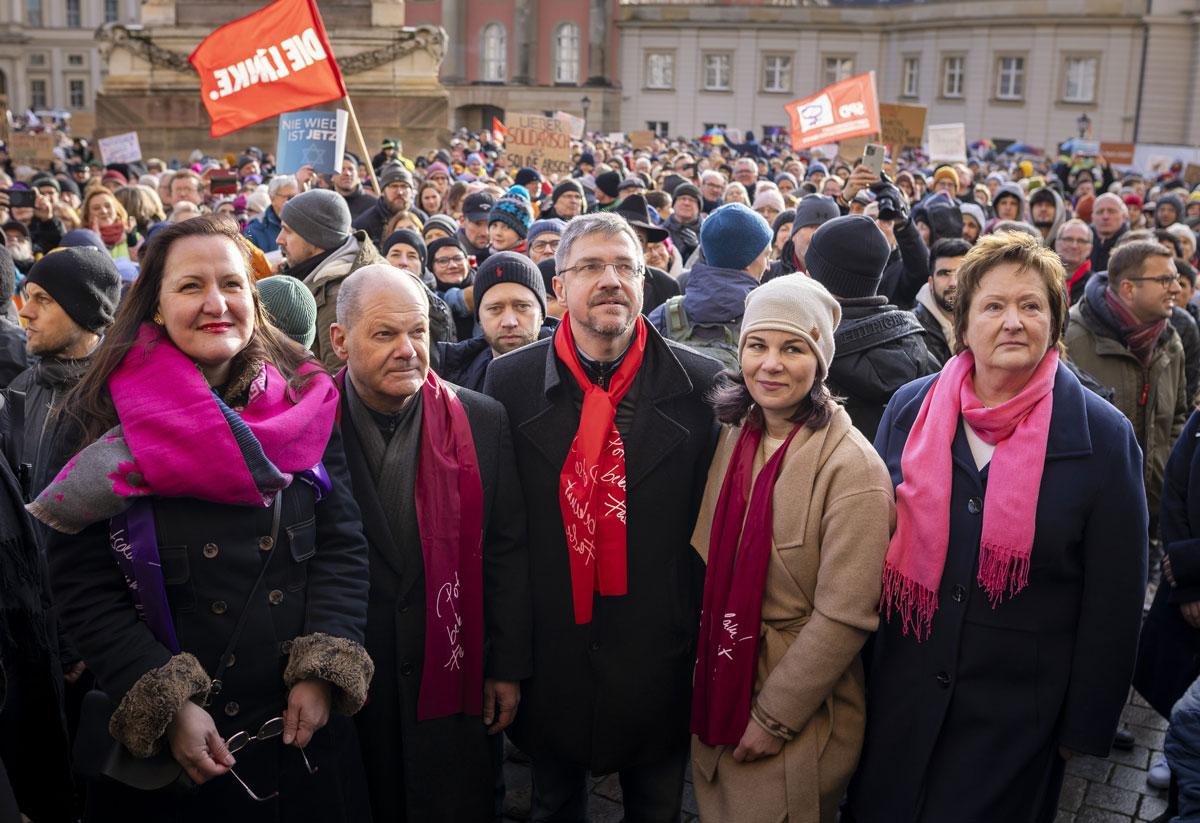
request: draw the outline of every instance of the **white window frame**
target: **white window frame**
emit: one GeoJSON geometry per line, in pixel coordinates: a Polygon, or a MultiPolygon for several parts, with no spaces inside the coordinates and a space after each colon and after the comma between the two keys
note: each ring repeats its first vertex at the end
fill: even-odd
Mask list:
{"type": "Polygon", "coordinates": [[[672,90],[675,86],[675,55],[674,51],[653,50],[645,52],[644,67],[644,79],[643,88],[650,90],[672,90]],[[657,71],[654,65],[660,63],[657,71]]]}
{"type": "Polygon", "coordinates": [[[704,52],[701,57],[701,87],[703,91],[727,92],[733,90],[733,67],[732,54],[728,52],[704,52]],[[724,69],[724,84],[721,83],[721,67],[723,63],[724,69]],[[710,81],[710,62],[714,72],[710,81]]]}
{"type": "Polygon", "coordinates": [[[503,83],[507,81],[507,32],[505,26],[498,22],[492,22],[484,26],[480,34],[481,41],[480,56],[480,77],[485,82],[503,83]]]}
{"type": "Polygon", "coordinates": [[[1099,57],[1095,55],[1066,55],[1063,61],[1063,102],[1072,103],[1091,104],[1096,102],[1096,88],[1099,75],[1099,57]],[[1072,95],[1072,83],[1082,85],[1083,77],[1073,81],[1072,76],[1073,65],[1082,68],[1090,63],[1090,78],[1087,78],[1087,88],[1078,90],[1072,95]]]}
{"type": "Polygon", "coordinates": [[[903,58],[901,78],[902,86],[900,96],[907,98],[919,98],[920,64],[921,57],[914,55],[908,55],[903,58]]]}
{"type": "Polygon", "coordinates": [[[996,57],[996,72],[995,99],[999,101],[1015,102],[1024,100],[1025,94],[1025,56],[1015,54],[1001,54],[996,57]]]}
{"type": "Polygon", "coordinates": [[[822,68],[822,77],[823,85],[827,86],[853,76],[855,72],[855,59],[852,55],[838,54],[823,55],[822,68]]]}
{"type": "Polygon", "coordinates": [[[572,22],[564,22],[555,28],[554,39],[554,83],[559,84],[578,84],[579,80],[581,49],[581,35],[579,26],[572,22]]]}
{"type": "Polygon", "coordinates": [[[791,54],[768,54],[763,55],[761,91],[765,93],[792,93],[793,59],[791,54]]]}
{"type": "Polygon", "coordinates": [[[952,99],[960,99],[964,97],[965,84],[966,62],[965,56],[960,54],[943,55],[942,62],[941,97],[952,99]]]}
{"type": "Polygon", "coordinates": [[[658,136],[664,138],[669,136],[669,121],[646,121],[646,128],[654,132],[658,136]]]}

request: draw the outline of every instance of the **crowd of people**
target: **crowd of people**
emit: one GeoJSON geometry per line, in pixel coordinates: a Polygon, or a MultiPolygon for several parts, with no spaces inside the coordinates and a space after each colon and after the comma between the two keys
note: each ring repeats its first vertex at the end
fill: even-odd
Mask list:
{"type": "Polygon", "coordinates": [[[1199,476],[1200,325],[1195,296],[1200,198],[1175,169],[1154,176],[1114,169],[1102,156],[983,154],[945,165],[905,152],[879,173],[858,158],[826,158],[776,144],[659,140],[646,149],[598,138],[579,142],[570,176],[511,167],[500,141],[461,130],[446,147],[409,158],[395,139],[368,160],[347,151],[337,172],[277,173],[270,153],[101,166],[79,140],[45,169],[16,163],[0,150],[0,446],[0,821],[489,821],[503,816],[505,737],[530,759],[532,821],[587,821],[590,774],[618,774],[626,821],[679,821],[688,765],[702,821],[1053,822],[1067,759],[1134,745],[1120,721],[1131,682],[1170,723],[1166,755],[1148,774],[1171,795],[1164,821],[1200,815],[1200,481],[1199,476]]]}

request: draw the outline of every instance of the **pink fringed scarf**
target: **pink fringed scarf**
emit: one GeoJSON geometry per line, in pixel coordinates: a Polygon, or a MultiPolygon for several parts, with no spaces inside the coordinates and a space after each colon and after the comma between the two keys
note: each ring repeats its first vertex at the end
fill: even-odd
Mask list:
{"type": "Polygon", "coordinates": [[[1035,515],[1044,464],[1053,400],[1052,395],[1059,355],[1053,348],[1042,359],[1029,382],[1017,396],[995,408],[984,408],[973,390],[974,357],[968,350],[948,360],[926,396],[900,457],[903,481],[897,489],[897,528],[891,540],[885,561],[880,609],[890,621],[893,608],[900,614],[905,635],[911,629],[919,639],[928,638],[948,548],[950,515],[948,503],[952,481],[951,449],[960,416],[984,441],[995,446],[984,505],[978,579],[994,609],[1006,594],[1015,595],[1027,585],[1035,528],[1035,515]]]}

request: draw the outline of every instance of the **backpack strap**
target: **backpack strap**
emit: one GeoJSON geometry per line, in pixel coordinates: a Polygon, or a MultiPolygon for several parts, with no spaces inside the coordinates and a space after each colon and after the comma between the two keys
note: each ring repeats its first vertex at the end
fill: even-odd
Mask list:
{"type": "Polygon", "coordinates": [[[690,333],[692,326],[688,319],[683,304],[683,296],[677,295],[671,297],[666,301],[664,311],[667,323],[668,336],[672,339],[683,339],[690,333]]]}

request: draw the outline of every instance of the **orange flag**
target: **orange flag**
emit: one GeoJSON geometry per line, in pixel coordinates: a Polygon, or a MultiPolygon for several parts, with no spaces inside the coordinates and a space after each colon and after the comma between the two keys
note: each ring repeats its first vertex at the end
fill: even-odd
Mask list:
{"type": "Polygon", "coordinates": [[[315,0],[277,0],[259,11],[220,27],[202,41],[189,58],[200,77],[202,98],[212,120],[210,135],[215,138],[284,112],[300,109],[346,96],[346,88],[332,52],[315,0]]]}
{"type": "Polygon", "coordinates": [[[492,130],[494,139],[498,142],[502,144],[506,143],[508,131],[504,124],[495,117],[493,117],[492,130]]]}
{"type": "Polygon", "coordinates": [[[791,118],[791,140],[793,149],[798,150],[829,143],[833,143],[853,137],[880,133],[880,119],[874,71],[838,82],[807,98],[787,103],[784,108],[791,118]]]}

